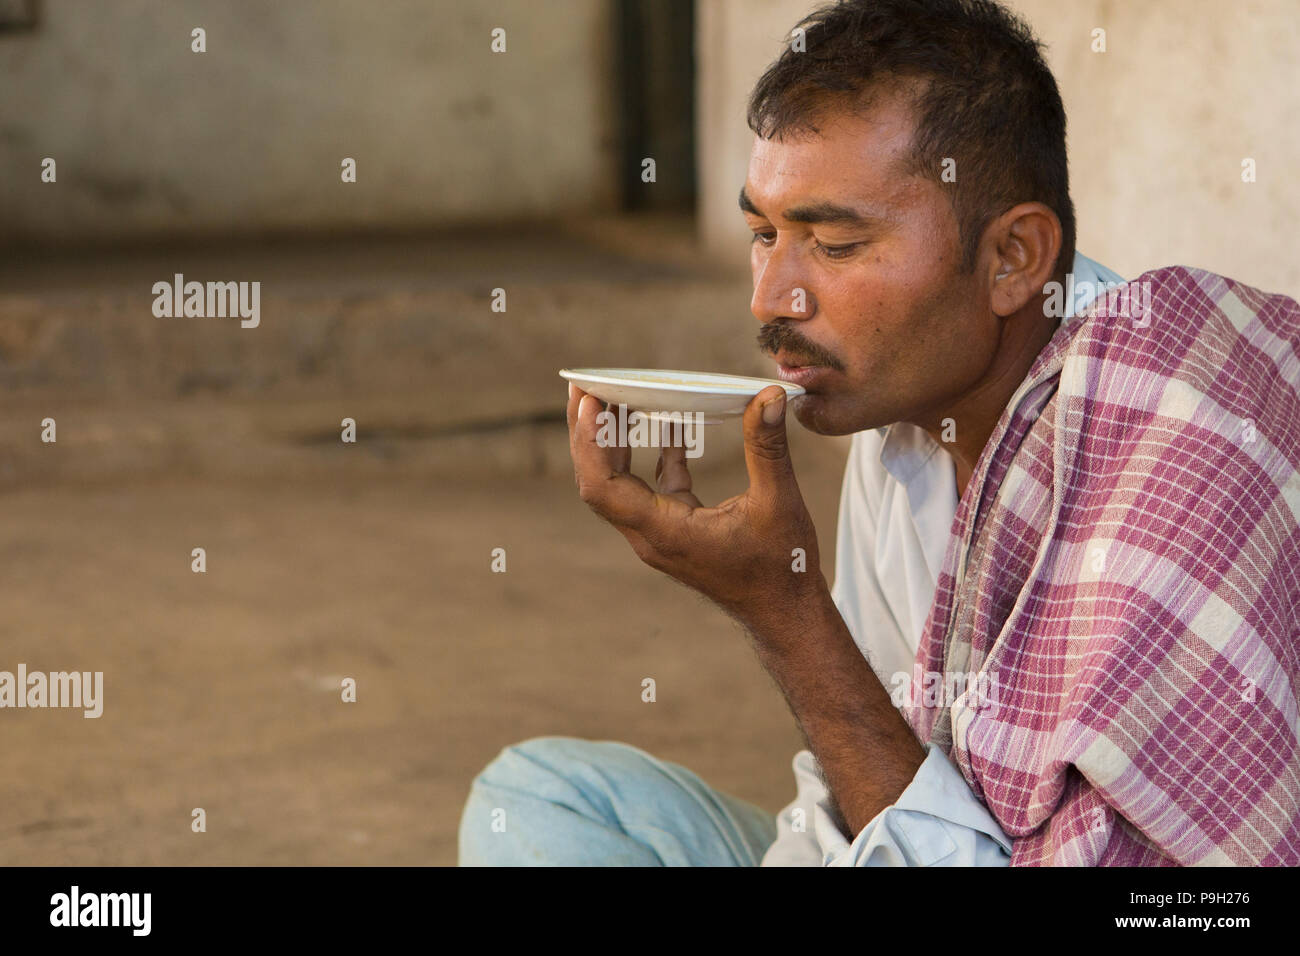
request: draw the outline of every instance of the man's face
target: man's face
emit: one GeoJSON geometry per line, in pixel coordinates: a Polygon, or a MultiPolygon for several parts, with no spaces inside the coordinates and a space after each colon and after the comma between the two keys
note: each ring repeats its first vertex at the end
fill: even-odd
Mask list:
{"type": "Polygon", "coordinates": [[[755,237],[751,259],[754,287],[751,311],[764,325],[759,337],[763,351],[776,352],[790,365],[821,365],[817,369],[781,376],[804,386],[808,392],[790,405],[803,426],[822,434],[844,434],[901,421],[938,421],[946,407],[977,383],[996,353],[1000,326],[990,306],[983,259],[971,275],[961,276],[958,224],[942,184],[900,173],[914,133],[912,113],[903,98],[883,96],[863,118],[841,112],[821,118],[818,135],[780,141],[755,138],[743,195],[757,212],[744,212],[755,237]],[[832,206],[859,212],[865,221],[837,221],[832,206]]]}

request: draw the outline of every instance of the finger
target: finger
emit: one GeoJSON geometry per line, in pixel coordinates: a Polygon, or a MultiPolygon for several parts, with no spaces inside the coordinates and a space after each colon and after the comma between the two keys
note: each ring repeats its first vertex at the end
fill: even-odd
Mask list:
{"type": "Polygon", "coordinates": [[[570,395],[566,411],[566,419],[568,423],[571,455],[575,465],[575,480],[577,480],[577,450],[578,422],[580,411],[584,406],[584,399],[588,398],[595,409],[596,427],[595,431],[597,446],[608,455],[610,466],[614,471],[628,471],[631,461],[631,447],[619,447],[616,441],[606,441],[606,437],[611,437],[617,434],[617,408],[605,403],[570,383],[570,395]],[[607,421],[606,414],[613,417],[607,436],[602,433],[602,425],[607,421]]]}
{"type": "Polygon", "coordinates": [[[578,410],[582,399],[587,393],[570,381],[568,385],[568,398],[566,406],[566,419],[569,435],[571,457],[575,466],[575,484],[578,484],[575,449],[575,427],[578,415],[578,410]]]}
{"type": "MultiPolygon", "coordinates": [[[[631,464],[631,445],[626,443],[622,445],[617,444],[618,418],[620,411],[620,406],[607,402],[604,409],[612,416],[610,420],[611,424],[612,441],[608,446],[611,452],[611,461],[615,470],[621,472],[629,471],[631,464]]],[[[620,413],[626,416],[628,412],[624,410],[620,413]]]]}
{"type": "Polygon", "coordinates": [[[792,493],[798,495],[798,489],[789,452],[785,420],[787,399],[784,388],[773,386],[762,391],[746,406],[743,420],[745,460],[750,481],[750,493],[762,500],[775,502],[792,493]]]}
{"type": "Polygon", "coordinates": [[[572,450],[579,490],[584,501],[603,518],[617,525],[638,529],[652,522],[656,511],[654,491],[642,480],[619,466],[623,458],[619,449],[602,447],[597,443],[598,417],[603,410],[599,401],[592,396],[586,396],[579,404],[574,424],[572,450]]]}
{"type": "Polygon", "coordinates": [[[661,427],[661,451],[657,473],[657,484],[660,491],[666,493],[691,491],[692,479],[686,463],[684,447],[670,445],[670,434],[667,427],[661,427]]]}
{"type": "Polygon", "coordinates": [[[655,485],[659,488],[659,493],[693,507],[702,507],[706,505],[690,491],[690,473],[686,468],[686,458],[682,450],[666,446],[659,454],[659,461],[655,468],[655,485]]]}
{"type": "Polygon", "coordinates": [[[576,412],[582,396],[586,394],[583,390],[570,381],[568,384],[568,395],[566,407],[566,419],[569,430],[572,431],[576,418],[576,412]]]}
{"type": "Polygon", "coordinates": [[[692,492],[692,478],[689,472],[684,447],[671,445],[671,426],[664,422],[661,429],[661,452],[656,468],[656,484],[660,493],[674,497],[693,507],[703,507],[702,503],[692,492]]]}

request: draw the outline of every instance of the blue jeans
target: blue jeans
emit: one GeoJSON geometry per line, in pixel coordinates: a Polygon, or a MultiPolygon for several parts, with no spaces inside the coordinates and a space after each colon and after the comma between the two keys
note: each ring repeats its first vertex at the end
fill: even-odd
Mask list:
{"type": "Polygon", "coordinates": [[[459,863],[463,866],[589,865],[604,866],[758,866],[777,833],[774,816],[751,804],[715,790],[686,768],[661,760],[625,743],[542,736],[505,748],[474,781],[460,822],[459,863]]]}

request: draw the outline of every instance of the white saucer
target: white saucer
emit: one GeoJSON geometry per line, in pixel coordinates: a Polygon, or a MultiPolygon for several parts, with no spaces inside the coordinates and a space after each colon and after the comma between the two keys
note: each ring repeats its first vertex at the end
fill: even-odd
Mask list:
{"type": "Polygon", "coordinates": [[[786,389],[787,401],[806,392],[802,386],[771,379],[669,369],[579,368],[560,370],[559,374],[602,401],[625,405],[652,420],[660,420],[675,413],[700,413],[704,424],[720,424],[728,417],[740,416],[754,396],[773,384],[786,389]]]}

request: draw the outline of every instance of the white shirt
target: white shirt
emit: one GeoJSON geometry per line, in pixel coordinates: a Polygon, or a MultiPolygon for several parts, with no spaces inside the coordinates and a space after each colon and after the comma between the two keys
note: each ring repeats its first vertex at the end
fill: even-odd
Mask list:
{"type": "MultiPolygon", "coordinates": [[[[954,460],[926,432],[905,422],[853,434],[838,515],[837,564],[832,596],[851,634],[888,692],[910,680],[919,640],[928,615],[958,502],[954,460]]],[[[792,760],[798,795],[777,817],[778,838],[763,857],[762,866],[851,866],[1008,865],[1012,844],[943,751],[929,744],[925,760],[904,792],[850,841],[834,820],[830,797],[812,752],[802,749],[792,760]]],[[[1067,287],[1064,305],[1067,316],[1087,304],[1100,282],[1123,283],[1120,275],[1077,253],[1073,270],[1077,295],[1067,287]]]]}

